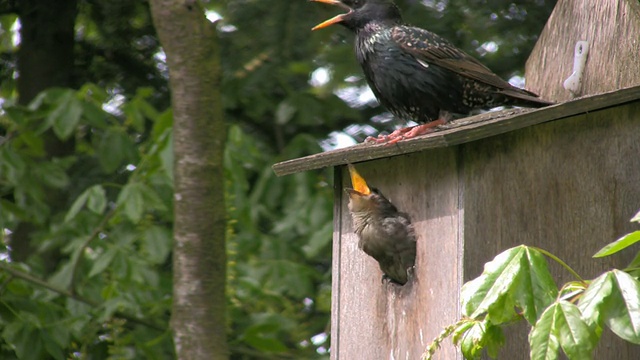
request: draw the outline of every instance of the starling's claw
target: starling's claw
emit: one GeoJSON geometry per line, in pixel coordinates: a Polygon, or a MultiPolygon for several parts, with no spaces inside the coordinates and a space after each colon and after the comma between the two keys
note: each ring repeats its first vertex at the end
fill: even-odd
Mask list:
{"type": "MultiPolygon", "coordinates": [[[[435,126],[446,124],[446,120],[442,119],[440,119],[424,124],[418,125],[408,129],[406,132],[388,141],[388,144],[394,144],[402,140],[413,138],[418,136],[427,134],[435,131],[434,128],[435,126]]],[[[406,130],[405,128],[400,130],[406,130]]]]}
{"type": "Polygon", "coordinates": [[[398,282],[393,279],[387,275],[385,274],[383,274],[381,279],[381,283],[384,284],[394,284],[399,286],[403,286],[404,284],[398,282]]]}
{"type": "Polygon", "coordinates": [[[389,145],[394,144],[402,140],[413,138],[418,136],[423,135],[430,133],[434,131],[434,127],[448,123],[447,120],[441,118],[434,121],[428,123],[396,130],[388,135],[381,135],[377,138],[371,137],[367,137],[364,142],[367,143],[372,143],[379,144],[383,143],[389,145]]]}
{"type": "Polygon", "coordinates": [[[416,271],[415,273],[416,268],[415,265],[408,268],[407,269],[407,275],[408,281],[406,282],[410,282],[415,276],[416,271]]]}

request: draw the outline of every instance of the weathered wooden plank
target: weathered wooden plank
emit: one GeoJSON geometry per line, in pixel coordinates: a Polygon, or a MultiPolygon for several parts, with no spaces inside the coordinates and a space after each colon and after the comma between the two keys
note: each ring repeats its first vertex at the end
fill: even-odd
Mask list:
{"type": "Polygon", "coordinates": [[[340,325],[341,292],[340,279],[340,275],[342,264],[341,260],[343,259],[342,250],[342,233],[345,231],[343,223],[343,208],[342,204],[344,192],[343,190],[344,186],[342,182],[342,172],[340,167],[334,167],[334,195],[333,228],[332,259],[332,284],[331,305],[332,309],[331,314],[331,358],[336,359],[335,354],[340,354],[340,342],[334,340],[341,338],[340,325]]]}
{"type": "MultiPolygon", "coordinates": [[[[358,165],[358,170],[370,184],[377,187],[401,209],[411,215],[418,237],[417,259],[414,279],[404,287],[381,283],[382,274],[376,262],[357,247],[357,238],[353,232],[351,218],[347,208],[347,197],[340,194],[336,199],[336,207],[340,208],[341,219],[335,221],[342,226],[334,254],[333,291],[340,293],[332,305],[333,322],[331,352],[332,359],[418,359],[426,347],[446,325],[453,323],[459,316],[459,289],[462,277],[460,260],[462,243],[459,237],[460,211],[458,206],[457,159],[457,149],[445,148],[395,158],[379,160],[358,165]]],[[[438,353],[437,359],[460,359],[458,352],[447,342],[438,353]]],[[[345,170],[340,184],[350,184],[345,170]]]]}
{"type": "Polygon", "coordinates": [[[560,104],[540,109],[512,109],[478,115],[454,121],[442,127],[439,131],[416,138],[403,141],[391,146],[383,144],[370,145],[366,144],[359,144],[348,148],[330,151],[301,158],[285,161],[274,165],[273,170],[279,176],[326,167],[346,164],[405,154],[428,149],[444,147],[473,141],[542,123],[556,120],[579,114],[606,108],[640,99],[640,86],[633,87],[573,100],[560,104]]]}
{"type": "Polygon", "coordinates": [[[544,98],[556,101],[564,101],[572,98],[571,93],[563,88],[563,81],[573,73],[574,48],[577,41],[588,40],[590,48],[584,74],[580,95],[595,94],[640,84],[640,63],[638,59],[640,52],[640,3],[636,0],[559,0],[527,62],[525,76],[528,89],[538,93],[544,98]]]}
{"type": "MultiPolygon", "coordinates": [[[[464,279],[469,280],[481,274],[484,263],[508,248],[522,244],[537,246],[556,254],[587,280],[613,267],[624,268],[635,254],[632,250],[601,259],[592,259],[592,255],[603,246],[628,232],[637,230],[637,225],[628,222],[640,207],[640,145],[638,138],[640,132],[640,101],[627,105],[577,116],[561,121],[543,124],[496,137],[462,145],[460,150],[463,173],[460,182],[464,187],[464,279]]],[[[594,359],[640,359],[640,347],[629,344],[606,333],[595,354],[594,359]]],[[[527,326],[518,326],[507,333],[507,346],[498,358],[511,359],[528,359],[527,326]]],[[[575,279],[564,269],[550,261],[551,270],[559,284],[575,279]]]]}

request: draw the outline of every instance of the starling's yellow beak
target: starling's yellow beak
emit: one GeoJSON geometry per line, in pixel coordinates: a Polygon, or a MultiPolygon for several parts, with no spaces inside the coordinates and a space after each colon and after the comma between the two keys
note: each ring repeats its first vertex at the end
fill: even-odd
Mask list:
{"type": "Polygon", "coordinates": [[[312,30],[316,30],[327,27],[331,25],[339,23],[343,21],[346,16],[350,14],[354,10],[340,1],[336,0],[311,0],[311,1],[324,3],[339,6],[348,11],[348,13],[338,15],[334,17],[319,24],[312,28],[312,30]]]}
{"type": "Polygon", "coordinates": [[[353,190],[365,196],[371,194],[371,191],[368,186],[364,178],[362,178],[353,165],[349,164],[348,167],[351,179],[353,190]]]}

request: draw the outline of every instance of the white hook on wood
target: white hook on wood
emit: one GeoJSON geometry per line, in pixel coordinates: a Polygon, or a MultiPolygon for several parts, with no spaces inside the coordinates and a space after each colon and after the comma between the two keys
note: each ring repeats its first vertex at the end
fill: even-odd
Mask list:
{"type": "Polygon", "coordinates": [[[581,86],[583,74],[589,49],[589,43],[586,41],[578,41],[575,46],[574,57],[573,72],[570,77],[565,80],[563,84],[563,87],[571,92],[575,97],[579,94],[581,86]]]}

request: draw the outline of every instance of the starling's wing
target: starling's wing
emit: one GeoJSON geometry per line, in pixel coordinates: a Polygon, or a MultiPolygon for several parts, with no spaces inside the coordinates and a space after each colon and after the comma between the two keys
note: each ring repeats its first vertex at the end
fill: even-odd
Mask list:
{"type": "Polygon", "coordinates": [[[439,66],[452,71],[464,77],[495,87],[505,94],[527,100],[540,101],[534,93],[522,89],[516,88],[498,76],[485,66],[478,61],[439,36],[426,30],[414,27],[404,26],[398,26],[393,29],[392,34],[392,38],[398,46],[415,57],[418,61],[439,66]]]}

